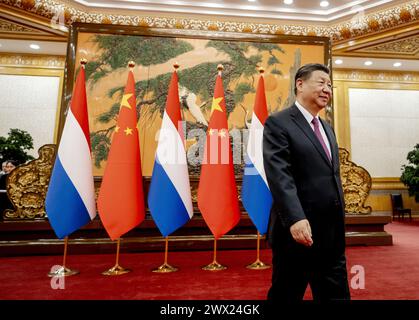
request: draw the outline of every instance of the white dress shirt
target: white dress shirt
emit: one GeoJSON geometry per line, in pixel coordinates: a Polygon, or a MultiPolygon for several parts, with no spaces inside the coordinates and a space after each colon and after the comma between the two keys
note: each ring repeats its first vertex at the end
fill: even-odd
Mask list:
{"type": "MultiPolygon", "coordinates": [[[[306,119],[313,131],[314,133],[314,126],[312,122],[313,118],[314,118],[309,111],[308,111],[297,101],[296,100],[295,104],[299,110],[303,115],[305,119],[306,119]]],[[[316,117],[319,121],[319,129],[322,137],[325,143],[329,153],[330,156],[331,154],[331,149],[330,144],[322,124],[323,123],[319,120],[319,116],[317,114],[316,117]]]]}

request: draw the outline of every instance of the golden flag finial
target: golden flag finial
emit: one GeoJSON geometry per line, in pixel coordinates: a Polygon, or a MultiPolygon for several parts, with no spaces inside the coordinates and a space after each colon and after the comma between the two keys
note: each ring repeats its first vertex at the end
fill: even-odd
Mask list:
{"type": "Polygon", "coordinates": [[[83,58],[80,59],[80,63],[83,69],[84,67],[85,69],[85,65],[87,64],[87,59],[83,58]]]}
{"type": "Polygon", "coordinates": [[[221,77],[221,74],[224,68],[222,64],[218,64],[217,67],[218,73],[221,77]]]}

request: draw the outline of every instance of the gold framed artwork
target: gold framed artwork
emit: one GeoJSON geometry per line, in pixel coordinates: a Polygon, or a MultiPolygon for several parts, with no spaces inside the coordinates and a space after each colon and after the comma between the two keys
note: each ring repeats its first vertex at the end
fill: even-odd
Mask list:
{"type": "MultiPolygon", "coordinates": [[[[165,106],[168,87],[174,63],[178,63],[179,88],[190,172],[191,176],[199,175],[199,157],[194,157],[201,150],[210,114],[211,104],[218,64],[222,64],[224,68],[222,76],[228,114],[229,131],[232,137],[234,158],[238,175],[246,137],[245,133],[251,119],[257,83],[259,76],[258,67],[264,68],[265,85],[268,110],[272,112],[285,108],[294,102],[293,81],[297,69],[303,64],[316,62],[330,65],[330,38],[306,36],[296,36],[173,29],[151,28],[131,26],[105,25],[76,23],[71,26],[66,64],[66,76],[63,93],[59,131],[61,132],[71,97],[76,74],[80,66],[78,62],[85,57],[88,61],[86,67],[86,82],[94,171],[94,176],[102,176],[115,125],[121,99],[128,72],[127,64],[131,59],[136,63],[134,74],[136,85],[138,123],[143,176],[151,176],[157,144],[156,135],[160,127],[162,116],[165,106]]],[[[323,115],[333,125],[333,109],[331,105],[323,115]]]]}

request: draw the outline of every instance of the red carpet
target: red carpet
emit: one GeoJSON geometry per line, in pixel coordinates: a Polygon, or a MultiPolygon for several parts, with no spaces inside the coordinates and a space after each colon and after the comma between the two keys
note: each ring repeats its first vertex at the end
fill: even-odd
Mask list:
{"type": "Polygon", "coordinates": [[[393,246],[359,247],[349,247],[347,251],[348,261],[348,273],[352,265],[360,265],[364,266],[365,272],[365,290],[350,290],[354,299],[366,299],[380,300],[384,299],[393,300],[419,300],[419,220],[412,223],[404,222],[394,222],[385,227],[386,231],[393,235],[393,246]]]}
{"type": "MultiPolygon", "coordinates": [[[[0,298],[5,300],[14,299],[36,300],[53,299],[91,299],[178,300],[217,300],[221,299],[234,300],[254,300],[265,299],[270,283],[271,270],[255,271],[243,267],[255,259],[255,251],[248,250],[244,251],[219,251],[217,261],[229,267],[225,271],[215,272],[201,271],[201,266],[212,261],[212,252],[169,252],[169,263],[179,267],[180,271],[170,274],[156,274],[149,271],[162,263],[164,253],[121,254],[120,261],[121,265],[133,269],[131,273],[117,277],[102,277],[101,272],[113,266],[115,255],[69,255],[67,260],[68,266],[81,271],[79,275],[65,278],[65,290],[52,290],[50,280],[46,275],[53,265],[60,264],[62,258],[58,256],[20,257],[0,258],[0,298]]],[[[348,273],[354,265],[362,265],[365,271],[365,289],[351,290],[352,298],[366,300],[419,299],[419,222],[407,223],[394,222],[385,228],[393,235],[394,245],[375,247],[347,247],[348,273]]],[[[271,250],[262,250],[261,260],[270,263],[271,250]]],[[[307,291],[306,298],[311,296],[307,291]]],[[[350,279],[354,276],[349,274],[350,279]]]]}

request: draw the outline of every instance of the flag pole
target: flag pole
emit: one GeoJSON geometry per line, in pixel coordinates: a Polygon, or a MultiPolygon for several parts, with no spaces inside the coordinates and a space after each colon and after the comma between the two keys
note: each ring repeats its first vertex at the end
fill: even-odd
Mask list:
{"type": "MultiPolygon", "coordinates": [[[[216,261],[217,245],[217,240],[214,236],[214,245],[213,262],[209,264],[206,266],[202,267],[202,270],[211,271],[217,271],[227,269],[227,267],[220,264],[216,261]]],[[[218,64],[220,65],[217,65],[218,75],[221,76],[224,68],[222,64],[218,64]]]]}
{"type": "Polygon", "coordinates": [[[214,238],[214,247],[213,262],[209,264],[206,266],[202,267],[202,270],[211,271],[218,271],[222,270],[227,269],[227,267],[220,264],[216,261],[217,245],[217,240],[218,239],[214,238]]]}
{"type": "MultiPolygon", "coordinates": [[[[160,266],[157,268],[152,270],[152,272],[159,273],[167,273],[174,272],[178,271],[178,268],[170,265],[167,261],[168,259],[168,244],[169,240],[168,236],[165,236],[165,248],[164,263],[160,266]]],[[[175,62],[173,65],[174,70],[174,74],[177,74],[177,70],[178,70],[180,66],[178,62],[175,62]]]]}
{"type": "Polygon", "coordinates": [[[157,268],[152,270],[152,272],[159,273],[167,273],[174,272],[178,271],[178,268],[170,265],[170,264],[167,263],[168,257],[168,236],[166,236],[165,239],[165,248],[164,263],[160,266],[157,268]]]}
{"type": "Polygon", "coordinates": [[[116,261],[115,266],[101,273],[104,275],[110,276],[114,276],[121,275],[132,271],[130,270],[120,266],[119,263],[120,244],[120,238],[118,238],[117,243],[116,261]]]}
{"type": "Polygon", "coordinates": [[[251,264],[249,264],[246,268],[254,270],[262,270],[270,268],[270,265],[266,264],[260,260],[260,234],[258,230],[257,235],[257,256],[256,261],[251,264]]]}
{"type": "Polygon", "coordinates": [[[53,270],[50,272],[48,274],[49,277],[62,277],[74,275],[79,273],[79,271],[78,270],[70,269],[66,267],[66,261],[68,242],[68,237],[67,235],[64,239],[64,247],[63,262],[62,266],[61,266],[55,270],[53,270]]]}
{"type": "MultiPolygon", "coordinates": [[[[62,266],[59,266],[59,268],[51,270],[48,274],[49,277],[58,277],[69,276],[74,275],[79,273],[79,271],[77,270],[73,270],[69,268],[66,267],[66,260],[68,244],[68,237],[67,235],[64,239],[64,247],[63,262],[62,266]]],[[[81,68],[85,69],[85,65],[87,64],[87,59],[83,58],[80,61],[81,68]]]]}

